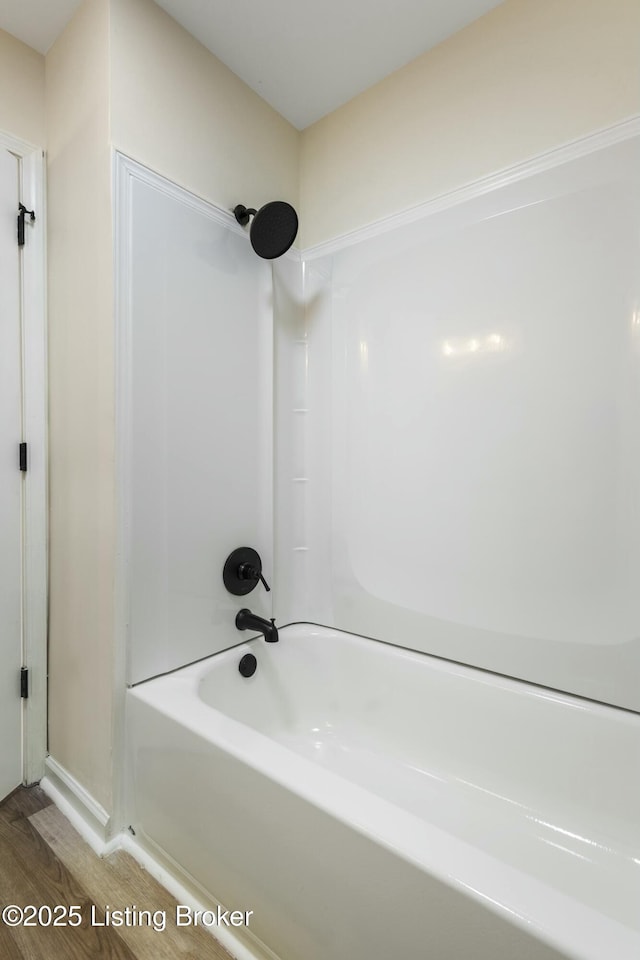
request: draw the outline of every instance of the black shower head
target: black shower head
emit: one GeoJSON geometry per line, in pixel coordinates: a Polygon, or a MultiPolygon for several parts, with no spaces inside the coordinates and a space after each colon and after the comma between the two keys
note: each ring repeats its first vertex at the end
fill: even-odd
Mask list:
{"type": "Polygon", "coordinates": [[[254,216],[250,229],[250,241],[255,252],[264,259],[274,259],[283,255],[292,245],[297,234],[298,226],[298,219],[295,209],[285,201],[273,201],[266,204],[258,210],[239,205],[233,211],[237,221],[243,226],[247,225],[251,216],[254,216]]]}

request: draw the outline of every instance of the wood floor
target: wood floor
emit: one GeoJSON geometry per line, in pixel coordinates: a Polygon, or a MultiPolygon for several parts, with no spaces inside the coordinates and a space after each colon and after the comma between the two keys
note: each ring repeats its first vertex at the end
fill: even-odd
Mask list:
{"type": "MultiPolygon", "coordinates": [[[[206,929],[195,927],[175,927],[176,901],[127,854],[120,851],[105,859],[98,858],[39,788],[21,788],[0,804],[0,914],[9,905],[59,908],[53,915],[61,919],[69,906],[78,904],[83,921],[77,926],[9,926],[0,919],[0,960],[130,960],[231,960],[230,956],[206,929]],[[152,912],[164,911],[167,918],[165,930],[156,930],[153,925],[100,926],[105,920],[105,910],[124,910],[128,907],[152,912]]],[[[50,914],[44,909],[41,920],[47,922],[50,914]]],[[[159,927],[162,914],[156,914],[159,927]]]]}

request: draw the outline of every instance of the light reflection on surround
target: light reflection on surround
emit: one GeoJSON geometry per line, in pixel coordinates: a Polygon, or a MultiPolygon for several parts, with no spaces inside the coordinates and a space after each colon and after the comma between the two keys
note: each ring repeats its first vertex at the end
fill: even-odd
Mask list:
{"type": "Polygon", "coordinates": [[[495,332],[485,336],[468,338],[450,338],[442,342],[441,351],[442,355],[448,358],[456,358],[464,356],[486,354],[504,352],[509,349],[509,344],[505,337],[495,332]]]}

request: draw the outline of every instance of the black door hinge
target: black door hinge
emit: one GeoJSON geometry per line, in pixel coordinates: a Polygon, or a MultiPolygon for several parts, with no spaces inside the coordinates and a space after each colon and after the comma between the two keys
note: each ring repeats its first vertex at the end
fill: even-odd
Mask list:
{"type": "Polygon", "coordinates": [[[17,237],[19,246],[23,246],[25,243],[25,215],[29,213],[30,221],[34,222],[36,218],[33,210],[27,210],[24,204],[19,203],[19,210],[17,218],[17,237]]]}
{"type": "Polygon", "coordinates": [[[21,670],[20,679],[21,699],[29,699],[29,671],[27,667],[22,667],[21,670]]]}
{"type": "Polygon", "coordinates": [[[21,472],[27,472],[27,443],[22,441],[19,445],[19,468],[21,472]]]}

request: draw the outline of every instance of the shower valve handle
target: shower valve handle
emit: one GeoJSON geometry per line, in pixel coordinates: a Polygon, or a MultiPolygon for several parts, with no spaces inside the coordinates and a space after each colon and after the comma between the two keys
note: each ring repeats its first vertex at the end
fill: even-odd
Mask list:
{"type": "Polygon", "coordinates": [[[249,563],[241,563],[238,567],[238,577],[242,580],[261,581],[266,591],[270,592],[271,589],[263,576],[261,570],[249,563]]]}

